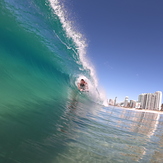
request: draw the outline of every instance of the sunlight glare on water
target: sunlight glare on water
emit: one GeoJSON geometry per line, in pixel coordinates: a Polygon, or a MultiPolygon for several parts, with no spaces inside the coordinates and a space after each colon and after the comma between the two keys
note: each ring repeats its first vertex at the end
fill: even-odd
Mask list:
{"type": "Polygon", "coordinates": [[[87,162],[91,163],[96,162],[106,163],[108,162],[112,163],[117,162],[153,162],[156,158],[160,163],[163,159],[161,153],[163,152],[161,144],[161,139],[163,132],[159,129],[162,125],[161,118],[162,120],[162,115],[154,113],[142,112],[135,111],[123,109],[119,108],[103,107],[96,106],[89,110],[81,109],[72,109],[68,114],[66,127],[62,132],[64,131],[66,147],[62,154],[60,152],[55,160],[58,162],[87,162]]]}

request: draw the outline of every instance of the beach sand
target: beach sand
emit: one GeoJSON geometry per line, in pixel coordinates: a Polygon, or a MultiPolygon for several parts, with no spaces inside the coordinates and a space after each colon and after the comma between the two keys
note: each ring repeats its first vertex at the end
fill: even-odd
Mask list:
{"type": "Polygon", "coordinates": [[[125,108],[121,107],[121,108],[131,110],[142,112],[148,112],[152,113],[163,114],[163,111],[149,110],[142,109],[130,108],[125,108]]]}

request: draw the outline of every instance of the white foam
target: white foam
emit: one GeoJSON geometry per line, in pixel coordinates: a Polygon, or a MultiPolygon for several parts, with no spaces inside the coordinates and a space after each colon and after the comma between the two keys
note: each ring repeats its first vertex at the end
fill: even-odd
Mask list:
{"type": "Polygon", "coordinates": [[[89,69],[92,77],[93,77],[95,87],[99,86],[98,85],[98,83],[95,71],[93,67],[88,60],[88,59],[85,58],[86,50],[87,45],[85,40],[82,34],[76,31],[73,26],[71,21],[69,20],[65,9],[63,4],[58,0],[49,0],[51,8],[52,8],[54,12],[59,18],[62,24],[62,26],[66,32],[67,36],[70,38],[72,38],[77,47],[78,52],[80,60],[82,64],[85,69],[89,69]]]}
{"type": "MultiPolygon", "coordinates": [[[[59,18],[62,24],[62,26],[66,32],[67,36],[67,37],[72,38],[74,42],[76,45],[79,57],[82,65],[83,65],[84,69],[88,69],[90,70],[90,74],[92,77],[93,81],[88,80],[86,77],[81,74],[76,78],[80,79],[82,78],[86,80],[89,86],[89,88],[94,96],[100,100],[104,101],[103,102],[103,105],[107,106],[106,98],[106,94],[102,91],[99,92],[97,88],[98,86],[98,82],[97,77],[95,72],[95,68],[93,66],[88,60],[85,56],[86,54],[86,46],[87,48],[86,40],[81,33],[78,32],[74,27],[75,27],[69,19],[68,16],[67,12],[65,9],[64,5],[58,0],[49,0],[51,8],[52,8],[54,12],[59,18]]],[[[68,47],[66,44],[67,48],[69,48],[71,47],[68,47]]],[[[62,43],[64,42],[62,41],[61,41],[62,43]]]]}

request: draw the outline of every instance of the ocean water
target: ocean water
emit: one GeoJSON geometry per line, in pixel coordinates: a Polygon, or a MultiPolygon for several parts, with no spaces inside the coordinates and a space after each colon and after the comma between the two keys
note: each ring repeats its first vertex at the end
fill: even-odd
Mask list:
{"type": "Polygon", "coordinates": [[[149,162],[154,163],[163,163],[163,115],[159,113],[150,113],[103,106],[103,100],[97,89],[97,80],[94,70],[85,55],[87,44],[83,35],[77,31],[62,3],[56,0],[30,0],[26,1],[14,0],[1,0],[0,3],[0,163],[78,163],[122,163],[120,162],[130,163],[138,162],[145,163],[149,162]],[[76,84],[80,78],[86,79],[89,85],[90,92],[80,93],[77,89],[76,84]]]}

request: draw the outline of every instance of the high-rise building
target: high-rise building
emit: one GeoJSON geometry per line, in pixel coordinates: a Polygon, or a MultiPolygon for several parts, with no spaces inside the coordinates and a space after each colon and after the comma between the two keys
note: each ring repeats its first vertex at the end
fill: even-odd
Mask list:
{"type": "Polygon", "coordinates": [[[160,91],[158,91],[152,94],[153,93],[144,93],[140,95],[139,94],[138,101],[139,103],[140,101],[140,108],[144,109],[153,110],[161,110],[161,106],[162,100],[161,102],[162,98],[162,92],[160,91]]]}
{"type": "Polygon", "coordinates": [[[127,107],[128,105],[128,96],[126,96],[125,99],[124,103],[124,107],[127,107]]]}
{"type": "Polygon", "coordinates": [[[132,100],[130,100],[130,108],[135,108],[136,106],[136,101],[132,100]]]}
{"type": "Polygon", "coordinates": [[[146,104],[147,94],[143,93],[144,94],[139,95],[138,100],[139,103],[140,101],[140,107],[141,109],[145,109],[146,104]]]}
{"type": "Polygon", "coordinates": [[[117,97],[115,97],[114,103],[114,107],[116,105],[116,101],[117,97]]]}
{"type": "Polygon", "coordinates": [[[147,97],[146,102],[145,109],[152,110],[154,109],[155,95],[156,94],[148,93],[147,92],[147,97]]]}
{"type": "Polygon", "coordinates": [[[150,110],[154,110],[155,100],[156,97],[155,94],[152,94],[150,107],[150,110]]]}
{"type": "Polygon", "coordinates": [[[161,110],[162,96],[162,92],[160,91],[156,91],[155,94],[155,99],[154,110],[161,110]]]}

